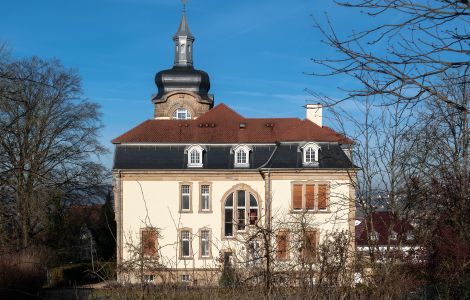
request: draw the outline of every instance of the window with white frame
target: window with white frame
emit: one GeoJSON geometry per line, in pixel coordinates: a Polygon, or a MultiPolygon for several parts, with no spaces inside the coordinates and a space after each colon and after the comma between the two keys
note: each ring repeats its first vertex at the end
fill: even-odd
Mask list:
{"type": "Polygon", "coordinates": [[[391,232],[389,238],[390,236],[390,240],[395,241],[397,240],[397,233],[394,231],[391,232]]]}
{"type": "Polygon", "coordinates": [[[306,166],[314,166],[318,164],[318,156],[320,148],[321,147],[317,144],[312,142],[310,142],[301,147],[303,159],[303,165],[306,166]]]}
{"type": "Polygon", "coordinates": [[[238,145],[238,146],[234,148],[234,166],[237,167],[249,167],[249,160],[250,150],[251,150],[248,146],[244,145],[238,145]]]}
{"type": "Polygon", "coordinates": [[[230,193],[225,200],[224,207],[224,237],[232,237],[234,232],[234,228],[235,226],[237,231],[244,231],[247,225],[256,225],[258,218],[259,209],[258,202],[255,196],[251,193],[245,190],[237,190],[237,191],[230,193]]]}
{"type": "Polygon", "coordinates": [[[189,283],[190,281],[190,275],[188,274],[185,274],[181,275],[181,281],[185,283],[189,283]]]}
{"type": "Polygon", "coordinates": [[[190,190],[190,185],[184,184],[182,185],[181,186],[181,195],[180,200],[181,198],[181,203],[180,205],[181,211],[189,211],[191,210],[190,199],[191,195],[190,190]]]}
{"type": "Polygon", "coordinates": [[[369,237],[370,241],[377,241],[378,239],[378,233],[374,231],[369,233],[369,237]]]}
{"type": "Polygon", "coordinates": [[[201,211],[210,211],[210,186],[208,185],[201,185],[200,203],[200,207],[201,211]]]}
{"type": "Polygon", "coordinates": [[[188,148],[187,148],[186,152],[188,156],[188,167],[203,167],[203,153],[204,149],[201,146],[197,145],[193,145],[188,148]]]}
{"type": "Polygon", "coordinates": [[[200,248],[201,257],[204,258],[210,257],[210,231],[207,229],[202,229],[200,233],[200,242],[201,250],[200,248]]]}
{"type": "Polygon", "coordinates": [[[252,265],[253,266],[259,264],[261,261],[261,256],[260,245],[259,241],[255,240],[252,240],[248,242],[247,249],[247,264],[248,266],[252,265]]]}
{"type": "Polygon", "coordinates": [[[192,119],[191,118],[191,113],[185,108],[177,108],[173,113],[173,119],[182,120],[192,119]]]}
{"type": "Polygon", "coordinates": [[[181,239],[180,243],[181,247],[181,257],[184,258],[189,258],[191,254],[190,251],[191,250],[190,243],[191,242],[190,231],[188,230],[182,230],[181,233],[181,239]]]}
{"type": "Polygon", "coordinates": [[[145,274],[143,280],[145,281],[143,282],[149,283],[153,283],[154,281],[154,275],[152,274],[145,274]]]}

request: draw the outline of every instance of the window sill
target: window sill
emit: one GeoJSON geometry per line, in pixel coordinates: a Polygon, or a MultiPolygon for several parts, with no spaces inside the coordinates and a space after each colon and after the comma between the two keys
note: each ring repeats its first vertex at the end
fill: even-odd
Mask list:
{"type": "Polygon", "coordinates": [[[194,258],[190,256],[188,257],[179,257],[179,260],[194,260],[194,258]]]}
{"type": "Polygon", "coordinates": [[[188,213],[192,213],[192,210],[180,210],[179,213],[184,214],[188,213]]]}
{"type": "Polygon", "coordinates": [[[202,168],[203,166],[203,164],[188,164],[187,167],[190,168],[202,168]]]}
{"type": "Polygon", "coordinates": [[[198,213],[207,214],[213,213],[213,211],[211,210],[199,210],[198,213]]]}
{"type": "Polygon", "coordinates": [[[239,164],[235,163],[234,166],[236,168],[249,168],[250,166],[250,164],[249,163],[243,164],[239,164]]]}
{"type": "Polygon", "coordinates": [[[291,213],[298,214],[302,213],[313,214],[324,214],[331,213],[331,211],[329,210],[291,210],[291,213]]]}
{"type": "Polygon", "coordinates": [[[317,167],[319,166],[319,162],[307,163],[303,162],[303,167],[317,167]]]}

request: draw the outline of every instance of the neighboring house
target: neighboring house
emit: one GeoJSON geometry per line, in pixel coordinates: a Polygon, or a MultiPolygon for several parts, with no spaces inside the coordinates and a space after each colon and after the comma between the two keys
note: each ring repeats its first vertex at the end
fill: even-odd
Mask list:
{"type": "Polygon", "coordinates": [[[214,105],[214,97],[209,94],[210,83],[208,73],[192,68],[193,38],[184,13],[179,28],[173,39],[175,43],[175,60],[173,68],[159,72],[155,79],[159,92],[151,99],[154,104],[154,119],[145,121],[112,141],[116,145],[113,168],[117,230],[117,262],[120,267],[119,280],[139,281],[139,270],[144,270],[144,280],[154,282],[167,280],[208,284],[215,283],[223,266],[232,265],[245,267],[258,266],[263,254],[263,240],[252,233],[258,228],[269,225],[277,231],[272,241],[277,250],[276,259],[285,262],[314,257],[317,246],[333,231],[346,231],[354,235],[355,192],[353,187],[356,171],[350,160],[352,141],[322,124],[322,105],[306,105],[306,119],[290,118],[245,118],[224,104],[214,105]],[[293,246],[298,240],[293,234],[296,223],[302,216],[309,220],[298,248],[293,246]]]}
{"type": "Polygon", "coordinates": [[[398,217],[389,211],[374,211],[362,219],[356,226],[355,232],[356,236],[356,250],[367,255],[373,255],[374,259],[383,260],[388,256],[392,255],[396,258],[417,260],[418,256],[413,226],[409,222],[398,217]]]}

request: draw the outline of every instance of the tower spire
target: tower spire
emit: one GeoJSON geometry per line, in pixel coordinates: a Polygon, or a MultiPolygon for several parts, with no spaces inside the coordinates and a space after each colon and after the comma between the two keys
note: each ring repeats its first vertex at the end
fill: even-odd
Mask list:
{"type": "Polygon", "coordinates": [[[182,12],[182,16],[180,24],[178,30],[174,36],[173,39],[175,43],[175,56],[174,67],[192,67],[193,63],[192,58],[192,45],[195,39],[191,33],[189,27],[186,17],[186,8],[187,0],[182,0],[182,6],[183,4],[182,12]]]}

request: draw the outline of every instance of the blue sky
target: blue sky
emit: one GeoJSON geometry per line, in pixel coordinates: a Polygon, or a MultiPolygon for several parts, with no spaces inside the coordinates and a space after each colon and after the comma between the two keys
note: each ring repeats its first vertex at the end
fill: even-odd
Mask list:
{"type": "MultiPolygon", "coordinates": [[[[173,62],[173,35],[176,31],[181,17],[181,2],[177,0],[84,0],[78,1],[28,0],[1,0],[0,10],[4,12],[0,21],[0,40],[8,42],[16,57],[38,56],[44,58],[59,58],[65,66],[78,69],[82,77],[85,96],[101,105],[105,127],[102,133],[102,142],[112,150],[110,140],[146,119],[152,118],[153,107],[150,99],[156,88],[153,80],[156,72],[171,67],[173,62]]],[[[331,56],[330,50],[321,43],[322,36],[313,26],[311,14],[322,19],[327,12],[339,31],[349,32],[352,25],[357,26],[358,16],[349,10],[340,9],[329,0],[282,0],[260,1],[247,0],[227,1],[214,0],[188,1],[187,14],[190,27],[196,38],[194,49],[194,66],[209,73],[211,80],[211,91],[215,96],[216,104],[224,102],[246,117],[304,117],[304,104],[308,101],[317,101],[305,92],[306,88],[337,98],[342,97],[338,87],[349,83],[345,78],[321,78],[309,76],[304,72],[312,72],[316,68],[309,59],[331,56]]],[[[111,166],[112,152],[102,160],[107,166],[111,166]]],[[[328,126],[328,111],[325,115],[328,126]]]]}

